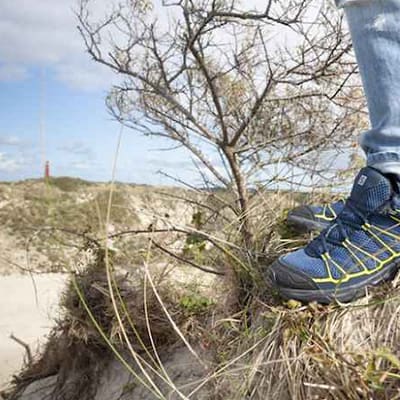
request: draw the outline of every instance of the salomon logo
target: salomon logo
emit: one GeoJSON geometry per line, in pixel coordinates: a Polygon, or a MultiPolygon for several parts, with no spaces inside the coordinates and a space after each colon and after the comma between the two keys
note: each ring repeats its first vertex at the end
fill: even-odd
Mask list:
{"type": "Polygon", "coordinates": [[[358,181],[358,185],[361,186],[363,186],[367,180],[367,176],[363,175],[362,174],[358,181]]]}

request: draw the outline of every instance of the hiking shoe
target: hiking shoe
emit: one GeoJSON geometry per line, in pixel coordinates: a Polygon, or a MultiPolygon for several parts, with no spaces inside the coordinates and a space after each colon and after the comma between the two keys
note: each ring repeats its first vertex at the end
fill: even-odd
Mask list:
{"type": "Polygon", "coordinates": [[[344,207],[345,202],[343,199],[330,204],[313,206],[308,206],[308,205],[296,207],[288,213],[287,222],[291,227],[300,232],[321,231],[329,225],[340,213],[344,207]]]}
{"type": "Polygon", "coordinates": [[[367,286],[372,286],[393,278],[400,264],[400,183],[394,175],[384,175],[370,166],[361,170],[356,179],[351,194],[339,216],[315,239],[305,247],[281,257],[270,268],[267,274],[272,283],[278,290],[282,297],[307,302],[316,301],[325,304],[335,300],[343,302],[347,302],[362,296],[367,286]]]}

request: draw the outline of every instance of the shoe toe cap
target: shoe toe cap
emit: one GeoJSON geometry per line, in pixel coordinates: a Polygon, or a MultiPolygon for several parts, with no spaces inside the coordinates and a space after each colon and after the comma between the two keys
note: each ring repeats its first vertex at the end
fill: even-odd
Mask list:
{"type": "Polygon", "coordinates": [[[285,262],[285,257],[281,257],[272,264],[267,273],[268,277],[274,287],[281,287],[293,289],[306,290],[317,290],[318,287],[311,277],[302,271],[297,269],[285,262]]]}
{"type": "Polygon", "coordinates": [[[300,206],[295,208],[288,213],[288,217],[289,221],[291,217],[298,217],[303,218],[309,220],[315,220],[314,210],[309,206],[300,206]]]}

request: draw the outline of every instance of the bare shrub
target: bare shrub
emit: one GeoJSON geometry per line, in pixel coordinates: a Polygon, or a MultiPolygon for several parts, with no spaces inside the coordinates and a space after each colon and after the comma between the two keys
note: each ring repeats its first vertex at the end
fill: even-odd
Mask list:
{"type": "Polygon", "coordinates": [[[249,205],[252,194],[250,187],[255,184],[272,185],[282,181],[309,183],[305,176],[329,176],[332,160],[329,155],[350,146],[359,121],[358,115],[364,106],[354,78],[356,67],[349,53],[351,48],[349,37],[343,27],[343,17],[328,4],[323,6],[312,0],[268,1],[262,10],[243,8],[239,1],[196,0],[152,2],[116,2],[110,13],[101,19],[92,17],[96,2],[82,0],[78,12],[79,28],[91,58],[120,74],[122,82],[111,89],[107,103],[112,114],[123,124],[145,135],[164,137],[187,149],[193,158],[206,184],[219,186],[234,192],[232,204],[244,244],[250,248],[253,240],[252,214],[249,205]]]}

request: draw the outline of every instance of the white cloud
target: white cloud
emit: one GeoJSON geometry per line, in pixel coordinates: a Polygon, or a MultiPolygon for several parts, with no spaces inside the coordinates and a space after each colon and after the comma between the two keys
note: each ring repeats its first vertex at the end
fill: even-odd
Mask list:
{"type": "Polygon", "coordinates": [[[76,23],[70,2],[62,0],[38,0],[34,2],[27,0],[3,0],[0,5],[0,53],[3,60],[24,63],[58,62],[71,56],[76,57],[78,52],[82,51],[82,45],[75,27],[76,23]]]}
{"type": "MultiPolygon", "coordinates": [[[[27,77],[30,68],[46,68],[51,70],[57,79],[75,88],[86,90],[101,90],[108,89],[115,80],[115,74],[106,68],[92,61],[86,52],[83,41],[77,29],[78,21],[74,11],[78,9],[78,0],[0,0],[0,81],[9,81],[22,80],[27,77]]],[[[90,7],[94,20],[103,18],[106,13],[118,0],[91,0],[90,7]]],[[[173,17],[173,9],[160,8],[161,0],[154,0],[156,11],[159,15],[159,21],[164,25],[169,17],[173,17]]],[[[262,10],[265,6],[265,0],[253,0],[249,5],[246,3],[245,9],[257,8],[262,10]]]]}
{"type": "MultiPolygon", "coordinates": [[[[77,8],[77,0],[1,0],[0,5],[0,81],[12,81],[25,79],[28,75],[29,68],[43,67],[52,71],[57,79],[73,87],[83,89],[107,89],[110,85],[113,75],[110,71],[94,63],[85,52],[83,41],[77,29],[77,19],[73,10],[77,8]]],[[[96,11],[101,15],[110,2],[106,0],[96,1],[96,11]]]]}
{"type": "Polygon", "coordinates": [[[91,163],[87,162],[73,162],[71,166],[72,166],[72,168],[79,170],[89,170],[93,168],[93,165],[91,163]]]}
{"type": "Polygon", "coordinates": [[[96,64],[92,61],[88,60],[86,62],[57,65],[55,69],[55,74],[57,79],[66,83],[70,86],[82,90],[89,91],[99,89],[106,89],[110,88],[113,81],[114,74],[105,67],[99,64],[96,64]]]}
{"type": "Polygon", "coordinates": [[[152,158],[148,160],[149,165],[150,165],[155,169],[159,170],[162,169],[166,169],[181,170],[195,167],[191,159],[183,159],[185,160],[179,159],[168,159],[160,153],[160,158],[152,158]]]}
{"type": "Polygon", "coordinates": [[[58,147],[58,150],[69,153],[75,155],[84,156],[88,158],[94,157],[93,156],[93,152],[92,148],[88,145],[80,141],[74,141],[76,142],[68,143],[64,144],[58,147]]]}
{"type": "Polygon", "coordinates": [[[0,172],[13,173],[18,171],[22,169],[24,165],[24,161],[20,158],[16,158],[9,155],[5,153],[0,153],[0,172]]]}
{"type": "Polygon", "coordinates": [[[26,144],[19,138],[15,136],[0,135],[0,145],[5,146],[22,146],[26,144]]]}

